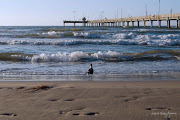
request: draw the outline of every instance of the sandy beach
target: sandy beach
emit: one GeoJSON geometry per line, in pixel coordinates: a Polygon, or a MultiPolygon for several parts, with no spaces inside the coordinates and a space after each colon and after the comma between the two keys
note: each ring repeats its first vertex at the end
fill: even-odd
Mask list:
{"type": "Polygon", "coordinates": [[[171,118],[171,120],[180,120],[180,81],[158,81],[150,82],[152,81],[142,82],[100,82],[88,81],[86,82],[0,82],[0,120],[162,120],[166,119],[171,118]]]}

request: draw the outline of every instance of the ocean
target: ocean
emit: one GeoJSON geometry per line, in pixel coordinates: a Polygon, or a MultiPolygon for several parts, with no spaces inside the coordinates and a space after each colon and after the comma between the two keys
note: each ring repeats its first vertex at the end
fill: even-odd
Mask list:
{"type": "Polygon", "coordinates": [[[59,76],[76,75],[85,76],[92,62],[95,76],[99,76],[110,75],[108,76],[138,75],[147,74],[145,75],[160,74],[166,75],[170,73],[173,75],[179,75],[180,69],[180,29],[152,28],[118,28],[96,27],[73,27],[51,26],[0,26],[0,75],[2,80],[6,76],[53,76],[55,77],[59,76]]]}

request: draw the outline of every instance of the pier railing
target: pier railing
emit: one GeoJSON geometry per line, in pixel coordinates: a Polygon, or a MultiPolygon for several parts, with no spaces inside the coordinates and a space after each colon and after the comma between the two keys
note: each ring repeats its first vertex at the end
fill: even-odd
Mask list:
{"type": "Polygon", "coordinates": [[[137,27],[141,27],[140,26],[139,22],[144,22],[144,27],[146,27],[146,21],[150,21],[151,23],[151,27],[153,27],[153,21],[158,21],[158,27],[161,27],[161,21],[167,21],[167,28],[171,28],[171,20],[176,20],[177,22],[176,28],[180,28],[180,13],[175,13],[177,14],[171,14],[155,15],[144,16],[134,17],[121,18],[109,19],[94,20],[88,21],[66,21],[65,19],[64,23],[64,27],[66,23],[73,23],[75,27],[76,22],[77,23],[83,23],[83,26],[88,26],[105,27],[125,27],[125,23],[126,23],[126,27],[130,27],[129,25],[130,22],[132,22],[132,26],[131,27],[134,27],[134,22],[137,22],[137,27]]]}
{"type": "Polygon", "coordinates": [[[164,20],[171,19],[175,20],[180,19],[180,13],[175,13],[177,14],[170,14],[156,15],[143,16],[137,17],[132,17],[122,18],[108,19],[96,20],[92,20],[87,23],[102,22],[121,22],[132,21],[136,21],[140,20],[138,21],[148,20],[146,19],[151,20],[164,20]]]}
{"type": "Polygon", "coordinates": [[[170,24],[171,20],[177,20],[177,28],[180,28],[180,13],[175,13],[177,14],[171,14],[155,15],[144,16],[134,17],[120,18],[110,19],[94,20],[88,21],[89,26],[105,26],[109,27],[120,26],[125,26],[125,22],[127,22],[127,27],[129,27],[129,22],[132,22],[132,27],[134,27],[134,22],[138,22],[137,27],[139,27],[139,22],[144,21],[144,27],[146,27],[146,21],[151,21],[151,27],[153,27],[153,21],[158,21],[159,23],[159,25],[157,26],[161,27],[161,21],[167,21],[167,27],[170,28],[170,24]],[[122,24],[119,23],[123,22],[122,23],[122,24]]]}

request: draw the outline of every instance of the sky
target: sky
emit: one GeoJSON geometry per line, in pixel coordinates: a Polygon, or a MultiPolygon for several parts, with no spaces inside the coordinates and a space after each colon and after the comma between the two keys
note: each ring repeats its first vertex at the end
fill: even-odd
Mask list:
{"type": "MultiPolygon", "coordinates": [[[[97,19],[106,18],[125,17],[126,17],[133,16],[131,17],[140,16],[145,16],[146,14],[146,4],[147,6],[147,14],[150,15],[156,15],[158,14],[159,6],[159,0],[0,0],[0,26],[58,26],[63,25],[63,20],[76,20],[80,20],[84,16],[89,20],[93,20],[97,19]]],[[[160,14],[169,14],[171,9],[173,13],[180,13],[180,7],[179,9],[180,1],[180,0],[161,0],[160,3],[160,14]]]]}

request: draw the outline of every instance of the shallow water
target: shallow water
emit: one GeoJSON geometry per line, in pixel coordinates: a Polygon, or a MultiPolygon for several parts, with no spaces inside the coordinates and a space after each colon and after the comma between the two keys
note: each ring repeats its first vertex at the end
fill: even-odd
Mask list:
{"type": "Polygon", "coordinates": [[[179,81],[180,76],[179,72],[161,72],[159,73],[140,73],[122,74],[103,74],[85,75],[0,75],[0,81],[70,81],[68,82],[77,81],[179,81]]]}
{"type": "Polygon", "coordinates": [[[173,72],[180,72],[180,29],[168,29],[146,28],[108,28],[86,27],[56,27],[52,26],[34,27],[25,26],[21,27],[0,27],[0,75],[84,75],[92,62],[95,74],[99,75],[110,74],[110,75],[117,74],[150,73],[173,72]]]}

